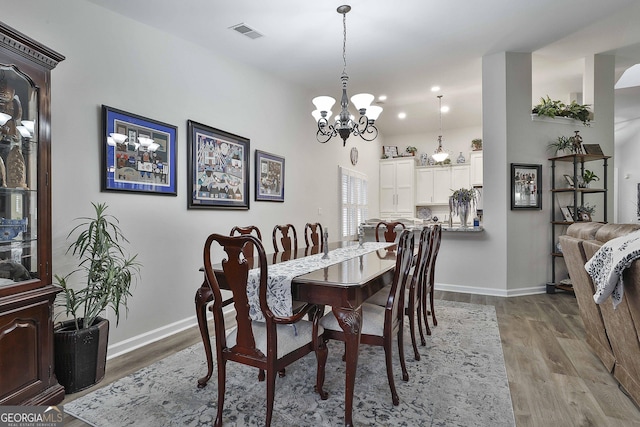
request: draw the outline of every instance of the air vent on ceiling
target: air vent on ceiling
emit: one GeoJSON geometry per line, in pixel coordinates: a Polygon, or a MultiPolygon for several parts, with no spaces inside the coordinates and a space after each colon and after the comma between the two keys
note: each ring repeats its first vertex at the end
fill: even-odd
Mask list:
{"type": "Polygon", "coordinates": [[[256,39],[264,36],[262,34],[250,27],[244,23],[240,23],[229,28],[247,37],[252,39],[256,39]]]}

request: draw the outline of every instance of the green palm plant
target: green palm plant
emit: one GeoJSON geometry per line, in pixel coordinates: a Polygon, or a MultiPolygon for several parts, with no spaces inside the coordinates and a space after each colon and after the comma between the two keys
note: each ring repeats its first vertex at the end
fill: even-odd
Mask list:
{"type": "Polygon", "coordinates": [[[83,222],[71,230],[67,239],[77,232],[79,233],[67,250],[79,259],[78,268],[63,277],[55,275],[56,281],[63,289],[55,305],[65,308],[66,314],[74,319],[76,330],[89,328],[100,314],[109,307],[115,312],[117,325],[119,321],[121,307],[127,308],[127,298],[131,296],[131,286],[139,276],[141,264],[136,260],[137,254],[129,257],[121,244],[129,243],[119,227],[117,218],[105,213],[108,207],[105,203],[92,203],[95,211],[95,218],[87,217],[77,218],[83,222]],[[70,277],[83,274],[84,287],[75,290],[69,283],[70,277]]]}

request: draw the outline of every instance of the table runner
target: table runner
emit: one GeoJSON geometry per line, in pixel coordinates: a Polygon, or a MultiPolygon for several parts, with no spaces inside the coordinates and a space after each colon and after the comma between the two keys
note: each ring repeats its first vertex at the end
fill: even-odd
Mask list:
{"type": "MultiPolygon", "coordinates": [[[[274,315],[284,317],[292,315],[292,305],[291,282],[295,277],[335,264],[393,245],[395,243],[383,242],[364,242],[361,248],[356,241],[348,246],[330,250],[328,259],[322,259],[325,254],[321,253],[267,266],[268,277],[267,282],[267,303],[274,315]]],[[[249,271],[247,287],[247,292],[249,303],[249,314],[252,320],[265,321],[259,303],[259,267],[249,271]]]]}

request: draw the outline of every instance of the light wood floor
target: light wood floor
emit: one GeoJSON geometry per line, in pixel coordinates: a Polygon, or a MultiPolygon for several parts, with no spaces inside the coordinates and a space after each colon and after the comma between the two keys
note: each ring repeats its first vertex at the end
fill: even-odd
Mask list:
{"type": "MultiPolygon", "coordinates": [[[[620,389],[617,383],[586,344],[584,330],[575,298],[571,294],[560,292],[550,295],[546,294],[506,298],[436,291],[436,298],[440,299],[496,306],[496,310],[517,427],[534,426],[538,427],[599,426],[640,426],[640,411],[620,389]]],[[[62,405],[98,388],[102,387],[143,367],[200,341],[198,330],[194,328],[109,361],[105,378],[101,383],[89,389],[66,397],[62,405]]],[[[84,427],[88,425],[66,415],[65,425],[71,427],[84,427]]]]}

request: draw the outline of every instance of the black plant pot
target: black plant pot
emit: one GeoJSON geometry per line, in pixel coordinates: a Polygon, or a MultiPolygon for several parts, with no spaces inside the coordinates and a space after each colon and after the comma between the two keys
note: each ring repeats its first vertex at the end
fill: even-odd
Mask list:
{"type": "Polygon", "coordinates": [[[101,381],[104,377],[105,373],[109,326],[109,320],[97,317],[90,328],[77,330],[73,320],[63,322],[54,332],[55,373],[59,383],[64,386],[66,394],[74,393],[87,388],[101,381]]]}

